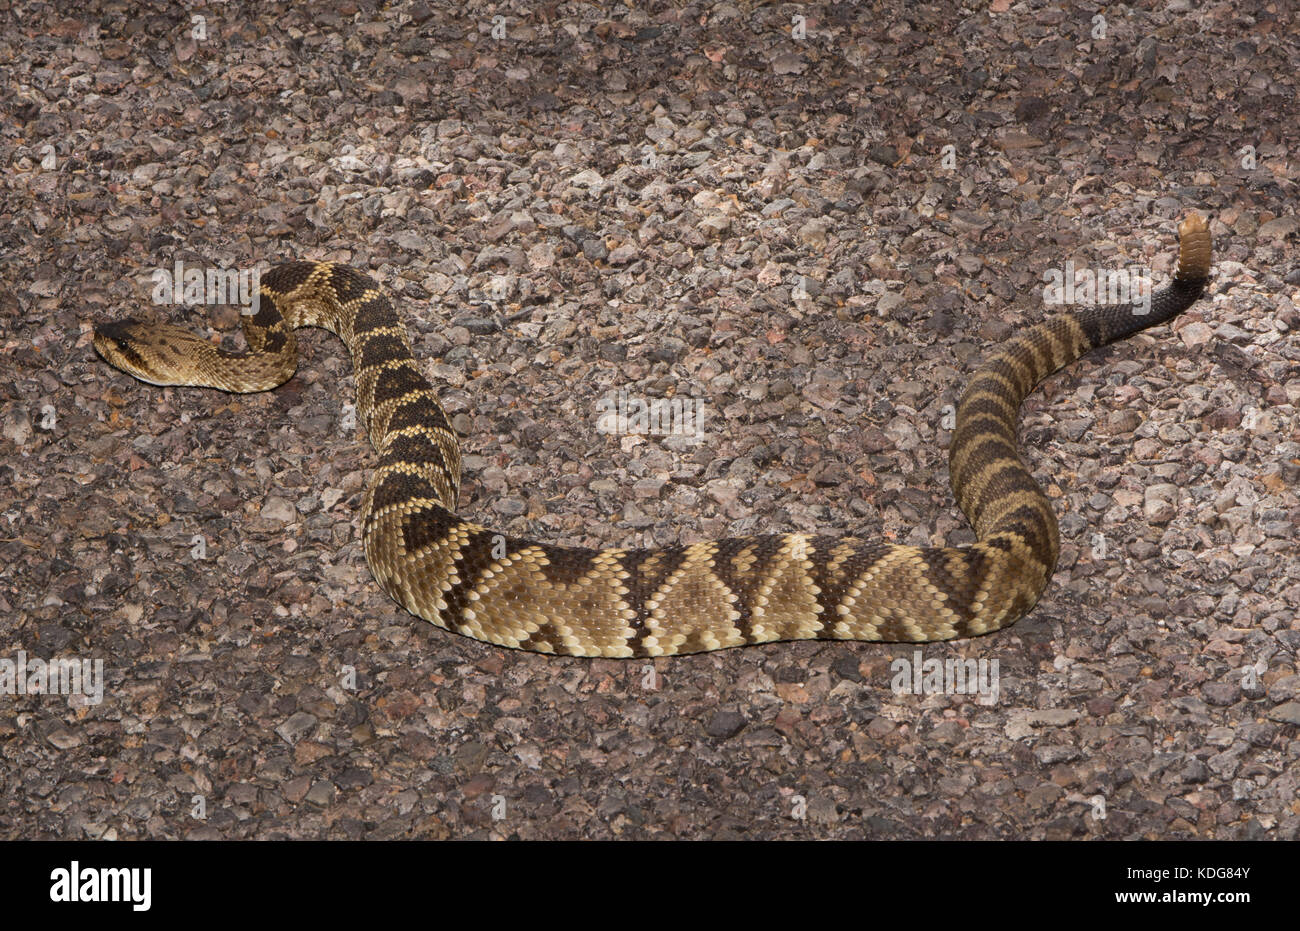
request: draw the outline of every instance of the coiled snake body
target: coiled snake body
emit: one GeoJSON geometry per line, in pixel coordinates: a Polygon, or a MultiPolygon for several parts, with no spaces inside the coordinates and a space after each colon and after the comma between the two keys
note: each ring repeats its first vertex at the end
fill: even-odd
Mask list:
{"type": "Polygon", "coordinates": [[[950,449],[950,476],[956,500],[974,527],[977,543],[954,548],[917,548],[864,537],[776,533],[656,549],[592,550],[511,538],[456,516],[461,463],[457,440],[432,386],[423,377],[394,306],[370,278],[347,265],[294,261],[262,276],[259,311],[243,318],[249,353],[233,355],[182,329],[126,320],[97,327],[93,345],[109,363],[152,384],[208,386],[234,392],[266,391],[286,381],[296,369],[295,327],[322,326],[344,339],[355,363],[356,406],[379,458],[362,510],[364,549],[376,580],[406,609],[440,627],[506,647],[579,656],[635,657],[680,654],[782,640],[930,641],[984,634],[1013,623],[1033,608],[1055,567],[1060,543],[1055,515],[1016,450],[1017,413],[1021,401],[1042,379],[1091,350],[1172,319],[1194,303],[1209,278],[1211,243],[1206,222],[1194,213],[1181,223],[1178,270],[1142,315],[1129,305],[1068,310],[1015,336],[977,370],[959,401],[950,449]]]}

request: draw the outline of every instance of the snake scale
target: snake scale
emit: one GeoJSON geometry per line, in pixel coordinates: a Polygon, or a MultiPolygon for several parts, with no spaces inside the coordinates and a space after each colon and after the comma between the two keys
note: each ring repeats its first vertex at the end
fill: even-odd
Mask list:
{"type": "Polygon", "coordinates": [[[356,406],[379,458],[361,513],[365,554],[376,579],[406,609],[439,627],[502,646],[578,656],[635,657],[681,654],[783,640],[933,641],[989,633],[1017,621],[1035,605],[1055,568],[1060,536],[1052,509],[1016,449],[1019,404],[1043,378],[1097,348],[1170,320],[1196,302],[1210,274],[1211,240],[1206,221],[1192,213],[1179,226],[1180,247],[1176,274],[1141,314],[1135,305],[1092,306],[1063,312],[1016,335],[979,367],[959,400],[950,448],[950,477],[956,500],[974,528],[977,543],[953,548],[918,548],[855,535],[768,534],[652,549],[574,549],[506,536],[455,515],[460,477],[459,444],[433,387],[423,376],[395,307],[371,278],[349,266],[326,262],[291,262],[262,275],[259,311],[242,318],[249,351],[235,355],[177,327],[126,320],[97,327],[93,345],[109,363],[151,384],[207,386],[233,392],[266,391],[286,381],[297,369],[295,327],[321,326],[345,340],[355,365],[356,406]]]}

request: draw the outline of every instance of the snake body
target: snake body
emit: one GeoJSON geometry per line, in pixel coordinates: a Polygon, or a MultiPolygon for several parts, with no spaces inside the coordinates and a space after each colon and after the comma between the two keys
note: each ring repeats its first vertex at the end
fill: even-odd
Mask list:
{"type": "Polygon", "coordinates": [[[461,466],[457,438],[431,384],[423,376],[397,311],[373,280],[352,267],[328,262],[291,262],[262,275],[259,312],[243,318],[249,352],[231,354],[182,329],[127,320],[97,327],[93,344],[109,363],[152,384],[207,386],[233,392],[268,391],[296,371],[295,327],[320,326],[342,337],[354,358],[357,409],[379,458],[361,513],[365,553],[376,580],[405,609],[444,629],[506,647],[579,656],[633,657],[681,654],[783,640],[935,641],[995,632],[1024,616],[1039,599],[1058,560],[1059,534],[1052,508],[1016,450],[1018,405],[1042,379],[1094,349],[1170,320],[1196,302],[1210,273],[1211,239],[1205,220],[1193,214],[1181,223],[1178,270],[1142,315],[1131,305],[1094,306],[1063,312],[1014,336],[978,369],[959,400],[950,449],[950,477],[956,500],[974,528],[977,543],[953,548],[912,547],[856,535],[767,534],[652,549],[575,549],[507,536],[456,515],[461,466]]]}

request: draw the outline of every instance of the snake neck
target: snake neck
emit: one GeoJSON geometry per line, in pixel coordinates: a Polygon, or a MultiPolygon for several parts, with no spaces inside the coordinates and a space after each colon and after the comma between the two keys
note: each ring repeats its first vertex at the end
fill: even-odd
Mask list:
{"type": "Polygon", "coordinates": [[[320,326],[342,337],[352,354],[356,385],[356,409],[380,460],[368,493],[372,518],[402,505],[433,503],[452,510],[458,500],[461,460],[454,431],[432,385],[422,374],[396,307],[371,278],[346,265],[299,262],[276,267],[263,277],[264,291],[273,296],[289,326],[320,326]]]}

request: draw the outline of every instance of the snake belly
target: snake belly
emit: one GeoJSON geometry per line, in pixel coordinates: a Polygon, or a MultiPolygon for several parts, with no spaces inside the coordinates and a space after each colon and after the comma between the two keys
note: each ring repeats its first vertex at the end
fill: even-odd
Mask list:
{"type": "Polygon", "coordinates": [[[407,610],[441,628],[504,647],[588,657],[651,657],[787,640],[933,641],[987,634],[1028,614],[1046,587],[1059,555],[1059,533],[1053,510],[1017,451],[1018,406],[1042,379],[1092,350],[1172,319],[1197,301],[1210,274],[1211,240],[1206,221],[1192,213],[1180,224],[1178,269],[1169,284],[1154,293],[1146,314],[1127,304],[1068,310],[1014,336],[978,368],[960,398],[949,453],[950,477],[955,499],[975,530],[976,543],[958,547],[911,547],[858,535],[765,534],[652,549],[586,549],[511,537],[456,515],[461,466],[458,441],[433,387],[423,375],[395,306],[372,279],[350,266],[328,262],[291,262],[262,275],[258,313],[242,318],[250,351],[231,354],[180,328],[126,320],[97,327],[93,345],[109,363],[152,384],[206,386],[233,392],[268,391],[291,377],[297,364],[295,327],[320,326],[342,337],[354,359],[357,409],[379,458],[360,513],[366,558],[379,585],[407,610]]]}

